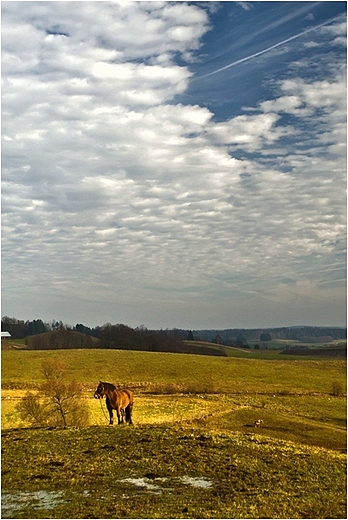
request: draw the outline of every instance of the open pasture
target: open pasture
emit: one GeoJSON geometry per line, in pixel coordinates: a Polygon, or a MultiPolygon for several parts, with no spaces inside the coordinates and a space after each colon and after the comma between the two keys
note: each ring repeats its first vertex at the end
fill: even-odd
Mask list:
{"type": "Polygon", "coordinates": [[[212,432],[203,427],[193,428],[186,425],[168,424],[128,427],[100,426],[80,429],[54,430],[41,429],[4,430],[2,442],[2,518],[346,518],[346,476],[345,455],[334,451],[310,447],[287,441],[274,441],[255,433],[212,432]]]}
{"type": "Polygon", "coordinates": [[[70,379],[82,383],[85,389],[84,399],[91,416],[91,425],[107,425],[105,402],[94,400],[93,395],[99,379],[131,388],[135,393],[134,421],[140,425],[188,422],[204,422],[205,427],[210,428],[245,431],[259,415],[267,418],[261,432],[271,437],[294,440],[345,450],[346,418],[346,363],[342,360],[285,360],[226,358],[192,355],[107,350],[29,351],[2,351],[2,428],[29,426],[22,422],[16,409],[17,401],[24,396],[28,389],[35,389],[43,380],[41,366],[43,361],[60,357],[66,365],[70,379]],[[334,383],[341,388],[341,396],[331,396],[334,383]]]}
{"type": "Polygon", "coordinates": [[[205,356],[107,350],[33,351],[2,351],[2,422],[3,442],[2,469],[3,517],[14,518],[258,518],[346,518],[346,364],[344,360],[322,360],[218,358],[205,356]],[[27,428],[17,415],[16,404],[29,388],[34,389],[42,380],[41,365],[44,360],[62,358],[68,369],[69,378],[85,384],[84,400],[91,416],[91,427],[78,429],[56,430],[27,428]],[[134,426],[107,426],[105,400],[101,403],[92,396],[100,379],[131,387],[135,394],[134,426]],[[334,382],[341,389],[340,396],[331,395],[334,382]],[[260,417],[264,422],[261,428],[254,429],[254,421],[260,417]]]}
{"type": "Polygon", "coordinates": [[[291,356],[279,356],[269,360],[267,351],[258,358],[218,357],[194,355],[115,350],[86,349],[82,350],[36,351],[12,350],[2,352],[2,388],[21,388],[43,382],[41,367],[43,361],[59,358],[66,364],[70,378],[94,388],[100,379],[120,385],[126,384],[135,388],[162,393],[183,389],[208,393],[222,393],[263,394],[271,393],[308,394],[319,393],[330,394],[334,381],[339,381],[342,386],[342,392],[346,394],[346,361],[339,359],[297,359],[291,356]]]}

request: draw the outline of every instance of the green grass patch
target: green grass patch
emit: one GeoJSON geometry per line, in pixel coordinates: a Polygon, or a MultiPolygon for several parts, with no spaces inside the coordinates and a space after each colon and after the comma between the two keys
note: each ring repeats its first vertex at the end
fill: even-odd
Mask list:
{"type": "Polygon", "coordinates": [[[29,351],[10,350],[2,352],[2,518],[346,518],[346,360],[318,359],[287,359],[222,357],[108,350],[29,351]],[[91,418],[91,427],[60,429],[31,429],[20,420],[16,405],[29,388],[35,390],[43,380],[41,362],[58,358],[64,359],[70,379],[84,384],[83,400],[91,418]],[[135,399],[133,415],[135,426],[107,426],[105,402],[94,399],[93,394],[99,379],[134,388],[135,399]],[[254,429],[254,421],[259,418],[264,420],[261,428],[254,429]],[[340,387],[339,395],[333,396],[335,385],[340,387]]]}
{"type": "Polygon", "coordinates": [[[300,446],[295,443],[268,440],[257,434],[212,433],[203,429],[169,425],[153,426],[137,427],[102,427],[61,430],[10,430],[3,433],[2,486],[2,499],[3,517],[28,518],[346,518],[345,456],[321,449],[300,446]],[[43,492],[52,502],[39,499],[43,492]]]}
{"type": "MultiPolygon", "coordinates": [[[[135,393],[135,402],[133,418],[136,425],[146,425],[170,423],[175,424],[186,424],[197,427],[204,426],[207,430],[249,433],[254,431],[254,420],[261,418],[264,422],[261,428],[257,430],[259,435],[276,439],[296,441],[300,443],[346,452],[346,398],[332,398],[325,396],[295,396],[291,397],[275,396],[237,396],[221,394],[207,395],[185,395],[181,394],[161,395],[139,394],[135,393]]],[[[4,391],[2,403],[2,428],[22,428],[30,425],[22,421],[16,408],[20,398],[13,397],[14,391],[4,391]]],[[[84,399],[91,425],[107,425],[109,420],[104,400],[99,402],[86,392],[84,399]]]]}
{"type": "Polygon", "coordinates": [[[279,392],[300,393],[309,393],[314,392],[331,393],[333,381],[340,381],[344,393],[346,393],[346,361],[327,359],[310,360],[306,359],[270,359],[226,358],[196,355],[108,350],[87,349],[83,350],[38,351],[2,351],[2,387],[20,387],[26,384],[36,384],[43,381],[41,366],[43,361],[59,358],[65,361],[71,379],[84,384],[96,385],[100,379],[118,384],[125,384],[152,389],[154,385],[166,387],[171,384],[183,387],[196,386],[202,392],[206,386],[209,392],[228,393],[275,393],[279,392]]]}

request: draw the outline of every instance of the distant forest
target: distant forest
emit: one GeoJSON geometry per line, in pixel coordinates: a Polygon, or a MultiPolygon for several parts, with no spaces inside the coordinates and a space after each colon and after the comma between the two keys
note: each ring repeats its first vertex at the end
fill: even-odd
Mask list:
{"type": "Polygon", "coordinates": [[[305,343],[327,343],[334,340],[347,340],[347,328],[333,327],[287,327],[267,329],[236,329],[214,330],[186,330],[182,329],[150,330],[143,326],[135,328],[122,324],[113,325],[109,323],[91,328],[82,324],[71,326],[59,321],[44,322],[40,319],[29,321],[20,320],[6,316],[2,318],[1,330],[9,332],[14,340],[26,338],[27,348],[40,349],[81,348],[104,348],[169,352],[175,352],[217,355],[225,355],[223,348],[219,349],[219,346],[247,346],[249,342],[267,342],[278,339],[287,340],[296,340],[305,343]],[[214,343],[216,347],[203,346],[190,344],[190,340],[214,343]]]}
{"type": "MultiPolygon", "coordinates": [[[[323,327],[299,326],[297,327],[265,328],[266,329],[236,329],[214,330],[202,330],[192,331],[194,339],[198,338],[203,341],[219,342],[223,343],[235,340],[241,341],[244,343],[255,341],[288,340],[294,340],[304,342],[327,342],[335,340],[347,340],[347,327],[323,327]]],[[[180,331],[185,335],[187,331],[180,331]]]]}
{"type": "Polygon", "coordinates": [[[160,352],[188,353],[221,356],[226,355],[222,348],[212,348],[194,344],[184,343],[183,338],[176,331],[164,330],[151,331],[142,326],[134,329],[122,324],[113,325],[109,323],[93,328],[78,324],[73,327],[54,320],[50,323],[46,323],[41,320],[25,321],[14,318],[4,317],[1,324],[2,330],[10,333],[13,339],[25,339],[27,348],[44,350],[53,349],[72,349],[95,348],[133,350],[160,352]]]}

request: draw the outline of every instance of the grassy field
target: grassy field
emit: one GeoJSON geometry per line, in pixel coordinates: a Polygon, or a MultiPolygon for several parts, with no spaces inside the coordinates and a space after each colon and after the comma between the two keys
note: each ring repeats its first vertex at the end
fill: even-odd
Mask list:
{"type": "Polygon", "coordinates": [[[3,468],[2,517],[19,518],[345,518],[345,464],[343,455],[284,441],[274,443],[255,434],[212,433],[204,428],[194,429],[179,425],[163,424],[154,426],[122,427],[98,427],[81,430],[25,430],[21,432],[9,430],[3,434],[3,468]]]}
{"type": "Polygon", "coordinates": [[[259,359],[235,357],[221,358],[190,355],[104,350],[30,351],[8,350],[2,352],[2,518],[346,518],[346,364],[344,360],[270,358],[267,353],[259,353],[259,359]],[[16,405],[26,391],[42,382],[41,365],[43,361],[60,357],[66,364],[70,378],[84,384],[84,399],[91,416],[91,427],[65,430],[28,428],[19,418],[16,405]],[[131,387],[135,393],[134,426],[106,426],[105,405],[92,398],[99,379],[131,387]],[[252,425],[259,417],[265,422],[257,431],[252,425]],[[340,395],[332,396],[335,383],[340,395]]]}
{"type": "Polygon", "coordinates": [[[235,393],[239,391],[243,393],[311,393],[315,392],[330,393],[334,381],[340,379],[346,394],[346,361],[331,359],[326,360],[316,359],[306,359],[276,354],[269,351],[248,353],[236,351],[228,358],[193,355],[112,350],[87,349],[83,350],[40,351],[7,350],[2,352],[2,379],[3,389],[10,385],[20,388],[24,384],[36,384],[42,382],[41,364],[44,360],[59,358],[67,365],[71,378],[84,384],[96,385],[100,379],[118,384],[147,387],[173,385],[183,386],[194,385],[209,389],[211,393],[235,393]]]}
{"type": "MultiPolygon", "coordinates": [[[[241,347],[229,347],[222,345],[199,340],[189,341],[184,340],[184,343],[191,344],[204,347],[205,346],[216,349],[223,349],[227,355],[230,355],[232,350],[242,350],[250,356],[257,355],[259,350],[264,351],[264,350],[269,351],[276,350],[280,351],[284,350],[288,347],[299,347],[309,349],[309,350],[316,349],[338,348],[346,350],[347,341],[344,339],[333,340],[325,343],[312,341],[306,342],[298,340],[284,339],[272,339],[271,341],[263,342],[259,340],[254,340],[248,341],[248,348],[240,346],[241,347]]],[[[273,352],[273,354],[279,354],[279,352],[273,352]]]]}

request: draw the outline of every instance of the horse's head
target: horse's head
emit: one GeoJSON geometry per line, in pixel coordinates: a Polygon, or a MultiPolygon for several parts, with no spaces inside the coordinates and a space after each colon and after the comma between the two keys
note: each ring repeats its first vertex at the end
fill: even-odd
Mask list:
{"type": "Polygon", "coordinates": [[[96,390],[94,394],[94,397],[97,399],[99,399],[103,397],[105,392],[104,390],[104,386],[102,382],[100,381],[96,390]]]}

